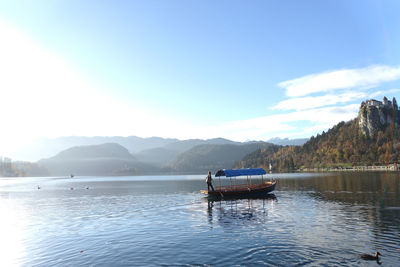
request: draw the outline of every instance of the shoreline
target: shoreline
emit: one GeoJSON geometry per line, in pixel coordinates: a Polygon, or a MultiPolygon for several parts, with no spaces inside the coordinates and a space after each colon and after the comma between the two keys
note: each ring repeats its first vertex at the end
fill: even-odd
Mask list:
{"type": "Polygon", "coordinates": [[[344,167],[337,167],[331,168],[333,167],[315,168],[309,168],[299,169],[296,171],[303,172],[332,172],[353,171],[391,171],[395,172],[396,171],[400,171],[399,165],[398,167],[397,164],[390,164],[392,165],[384,166],[364,166],[344,167]]]}

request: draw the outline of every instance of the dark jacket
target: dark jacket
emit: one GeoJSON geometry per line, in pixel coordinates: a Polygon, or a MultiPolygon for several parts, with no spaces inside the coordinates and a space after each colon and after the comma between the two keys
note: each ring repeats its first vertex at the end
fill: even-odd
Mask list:
{"type": "Polygon", "coordinates": [[[206,182],[208,183],[212,183],[212,178],[211,174],[208,174],[206,178],[206,182]]]}

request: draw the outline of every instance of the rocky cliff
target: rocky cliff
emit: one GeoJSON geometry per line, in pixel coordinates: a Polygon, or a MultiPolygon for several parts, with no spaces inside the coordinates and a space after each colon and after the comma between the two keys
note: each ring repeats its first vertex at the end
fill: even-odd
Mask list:
{"type": "Polygon", "coordinates": [[[374,137],[378,130],[382,130],[388,125],[394,122],[398,125],[400,121],[400,115],[397,104],[395,98],[393,98],[393,101],[389,101],[385,96],[382,102],[372,99],[362,103],[359,112],[358,117],[358,121],[359,127],[362,133],[369,137],[374,137]]]}

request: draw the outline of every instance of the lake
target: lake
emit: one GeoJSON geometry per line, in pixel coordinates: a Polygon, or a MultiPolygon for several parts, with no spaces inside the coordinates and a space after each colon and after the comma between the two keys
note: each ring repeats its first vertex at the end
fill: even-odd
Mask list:
{"type": "Polygon", "coordinates": [[[400,173],[349,172],[348,173],[274,174],[278,181],[275,193],[264,198],[210,201],[198,192],[206,188],[205,175],[173,176],[97,177],[0,178],[0,232],[1,266],[168,266],[174,265],[217,266],[292,266],[300,265],[321,266],[376,266],[377,262],[362,261],[359,254],[380,251],[382,266],[400,266],[400,173]]]}

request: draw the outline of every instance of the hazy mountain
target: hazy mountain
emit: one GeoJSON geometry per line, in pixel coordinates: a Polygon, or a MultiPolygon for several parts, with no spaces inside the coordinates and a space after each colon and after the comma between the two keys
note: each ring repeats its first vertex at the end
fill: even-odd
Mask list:
{"type": "Polygon", "coordinates": [[[209,139],[205,140],[199,139],[192,139],[174,142],[172,142],[164,146],[164,148],[181,152],[186,151],[196,146],[204,144],[241,144],[227,139],[221,138],[215,138],[213,139],[209,139]]]}
{"type": "Polygon", "coordinates": [[[74,159],[78,160],[92,158],[90,159],[99,158],[114,158],[134,160],[136,159],[131,155],[127,149],[120,145],[115,143],[106,143],[101,145],[79,146],[73,147],[63,151],[59,153],[51,159],[60,160],[69,160],[74,159]]]}
{"type": "Polygon", "coordinates": [[[163,166],[174,160],[179,154],[189,150],[194,147],[199,145],[208,144],[212,145],[229,144],[239,144],[241,143],[234,142],[226,139],[220,138],[215,138],[213,139],[202,140],[200,139],[192,139],[180,141],[172,142],[162,147],[144,150],[138,153],[134,154],[137,159],[143,162],[154,165],[163,166]]]}
{"type": "Polygon", "coordinates": [[[147,163],[158,166],[163,166],[174,159],[176,156],[180,154],[180,152],[176,150],[168,149],[161,147],[157,148],[155,148],[144,150],[135,154],[135,157],[141,161],[147,163]]]}
{"type": "Polygon", "coordinates": [[[55,156],[47,159],[41,159],[38,163],[48,169],[50,175],[67,175],[71,174],[80,175],[109,175],[132,174],[136,174],[143,173],[150,169],[156,170],[156,168],[137,161],[135,157],[131,155],[127,149],[116,143],[107,143],[99,145],[79,146],[70,148],[59,153],[55,156]]]}
{"type": "Polygon", "coordinates": [[[281,139],[283,138],[275,137],[277,138],[273,138],[266,141],[269,143],[270,143],[283,146],[288,146],[286,145],[295,146],[300,146],[307,142],[310,139],[308,138],[291,139],[285,138],[281,139]]]}
{"type": "Polygon", "coordinates": [[[119,136],[109,137],[95,136],[97,137],[72,136],[67,137],[63,137],[51,139],[47,138],[43,138],[30,145],[26,146],[9,156],[14,159],[23,160],[36,161],[43,158],[51,157],[60,152],[71,147],[80,146],[97,145],[107,143],[116,143],[128,149],[130,153],[136,153],[143,150],[165,146],[165,145],[179,141],[178,139],[166,139],[158,137],[143,138],[134,136],[124,137],[119,136]]]}
{"type": "Polygon", "coordinates": [[[171,170],[179,172],[190,172],[197,173],[205,172],[209,170],[216,171],[214,170],[225,168],[231,168],[235,162],[239,161],[247,154],[256,150],[270,146],[271,144],[263,142],[251,142],[253,143],[235,144],[204,144],[196,146],[177,156],[168,166],[171,170]]]}
{"type": "Polygon", "coordinates": [[[43,138],[30,145],[23,147],[18,151],[8,156],[14,159],[19,160],[36,161],[43,158],[51,157],[58,153],[71,147],[80,146],[97,145],[107,143],[116,143],[126,148],[130,153],[135,154],[143,151],[143,154],[146,159],[156,158],[155,163],[160,161],[161,157],[166,159],[160,162],[168,162],[168,157],[172,157],[171,161],[178,153],[172,154],[171,150],[179,153],[187,150],[197,145],[204,144],[232,144],[236,142],[221,138],[209,139],[208,140],[194,139],[187,140],[169,139],[158,137],[143,138],[134,136],[125,137],[117,136],[109,137],[99,136],[93,137],[73,136],[50,139],[48,138],[43,138]],[[161,150],[152,150],[156,148],[166,149],[164,154],[161,150]],[[157,155],[159,151],[162,155],[157,155]]]}
{"type": "MultiPolygon", "coordinates": [[[[246,154],[258,148],[265,146],[265,143],[258,143],[256,142],[243,144],[220,138],[205,140],[196,139],[170,142],[172,138],[165,142],[157,138],[158,144],[167,144],[163,146],[144,150],[132,155],[128,149],[116,143],[108,143],[97,145],[74,146],[60,152],[54,156],[49,158],[40,160],[39,164],[43,166],[48,170],[50,175],[68,175],[72,173],[76,175],[125,175],[155,173],[160,173],[161,170],[165,172],[193,172],[202,171],[210,167],[231,167],[234,162],[239,160],[246,154]],[[170,161],[175,163],[167,165],[170,161]],[[204,156],[206,160],[202,159],[204,156]]],[[[90,139],[82,138],[81,141],[92,141],[107,140],[110,138],[104,138],[90,139]]],[[[76,142],[78,139],[72,138],[76,142]]]]}
{"type": "Polygon", "coordinates": [[[50,175],[68,175],[72,173],[76,175],[126,175],[152,173],[159,173],[163,166],[177,158],[178,165],[172,164],[162,170],[166,172],[170,171],[175,172],[191,172],[204,171],[203,167],[199,168],[199,164],[191,164],[197,167],[191,170],[189,166],[191,159],[198,163],[200,158],[204,157],[208,158],[204,163],[207,168],[211,166],[231,167],[234,161],[240,160],[242,156],[260,147],[264,147],[264,143],[247,143],[243,145],[221,138],[206,140],[188,140],[171,143],[163,147],[154,148],[141,151],[134,156],[124,147],[119,144],[113,143],[108,143],[99,145],[75,146],[62,151],[52,157],[40,160],[39,164],[43,166],[48,170],[50,175]],[[190,154],[189,161],[185,158],[190,154]],[[182,163],[182,158],[187,160],[182,163]]]}

